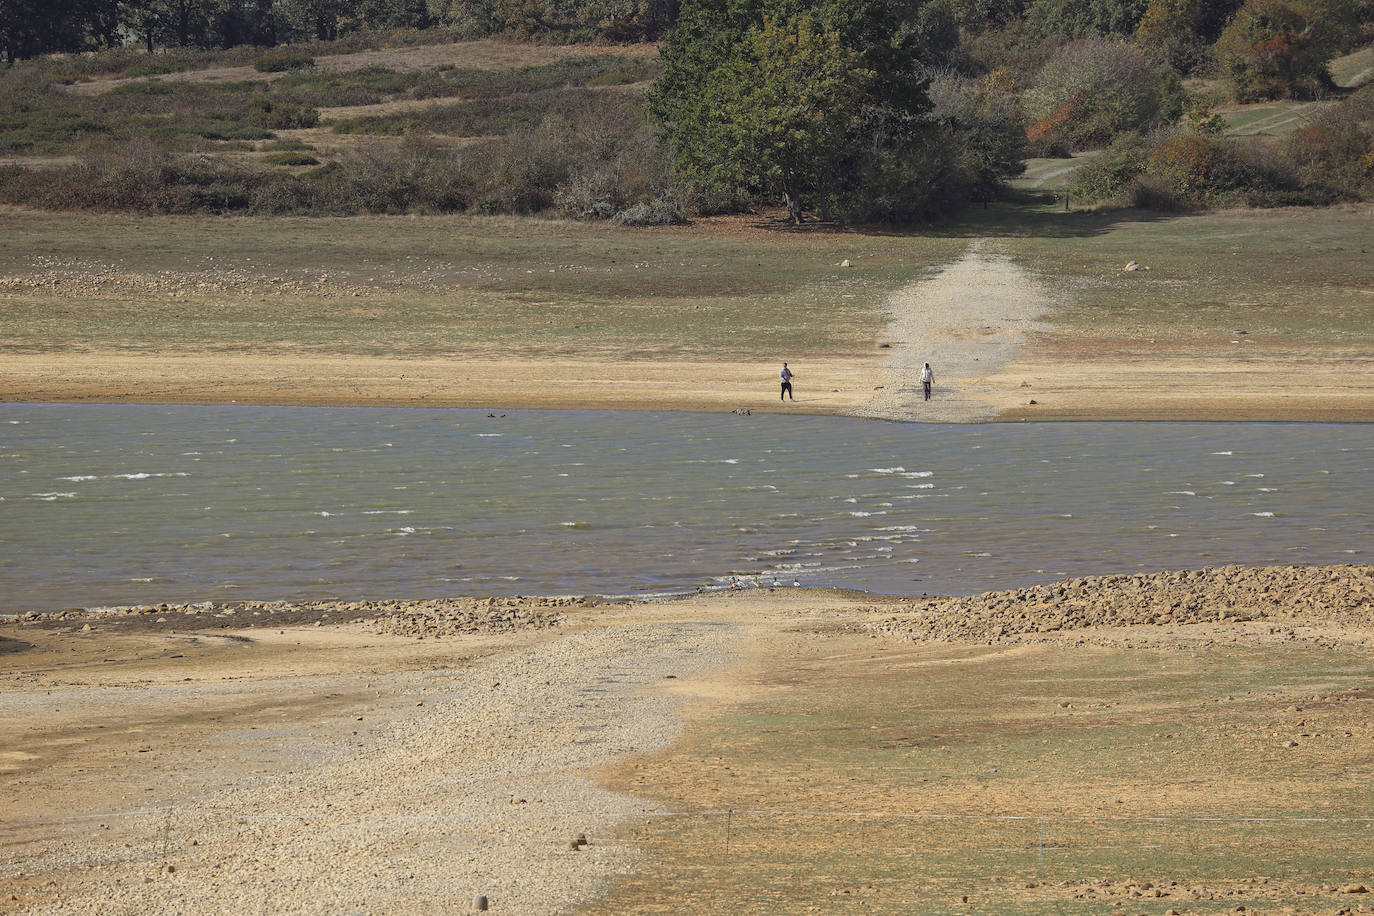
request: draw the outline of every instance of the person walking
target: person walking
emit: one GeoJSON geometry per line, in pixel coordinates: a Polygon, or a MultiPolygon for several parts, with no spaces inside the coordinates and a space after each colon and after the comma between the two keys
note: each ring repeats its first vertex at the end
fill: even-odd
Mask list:
{"type": "Polygon", "coordinates": [[[784,399],[794,400],[791,381],[793,375],[786,362],[783,362],[779,375],[781,383],[780,397],[780,401],[784,399]]]}
{"type": "Polygon", "coordinates": [[[934,380],[934,374],[930,364],[926,361],[920,374],[920,380],[923,386],[924,400],[928,402],[931,398],[932,385],[934,380]]]}

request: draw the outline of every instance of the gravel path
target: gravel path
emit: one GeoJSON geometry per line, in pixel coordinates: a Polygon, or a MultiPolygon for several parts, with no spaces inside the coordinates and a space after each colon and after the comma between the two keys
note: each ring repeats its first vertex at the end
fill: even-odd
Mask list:
{"type": "Polygon", "coordinates": [[[987,384],[985,378],[1007,363],[1025,341],[1025,334],[1048,327],[1035,320],[1049,309],[1052,299],[1050,292],[1005,256],[990,250],[986,239],[974,242],[966,254],[935,277],[909,285],[892,296],[890,304],[894,316],[886,335],[894,350],[886,366],[885,384],[855,415],[881,419],[935,422],[976,422],[992,419],[1018,399],[987,384]],[[936,381],[931,402],[924,402],[919,376],[923,362],[931,362],[936,381]]]}
{"type": "Polygon", "coordinates": [[[488,895],[493,912],[539,914],[565,912],[593,897],[609,878],[632,867],[638,852],[612,836],[617,827],[654,811],[639,800],[599,790],[586,777],[589,769],[667,745],[679,730],[677,684],[725,663],[742,634],[736,624],[656,622],[610,626],[564,635],[460,669],[401,674],[381,685],[389,692],[415,690],[414,715],[397,716],[369,736],[314,743],[292,772],[253,776],[178,810],[142,808],[111,815],[133,819],[143,840],[118,849],[93,830],[90,841],[67,850],[68,865],[82,867],[85,880],[53,904],[29,910],[38,913],[329,913],[469,913],[475,894],[488,895]],[[589,845],[570,851],[569,840],[584,833],[589,845]]]}

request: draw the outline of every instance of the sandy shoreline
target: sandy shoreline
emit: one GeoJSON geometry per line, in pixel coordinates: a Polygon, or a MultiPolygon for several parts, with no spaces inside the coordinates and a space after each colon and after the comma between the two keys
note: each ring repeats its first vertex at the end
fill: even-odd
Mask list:
{"type": "Polygon", "coordinates": [[[683,726],[756,692],[762,671],[785,677],[792,657],[823,658],[892,645],[942,656],[949,644],[1080,650],[1088,663],[1105,651],[1286,651],[1306,646],[1356,653],[1374,647],[1374,567],[1214,569],[1146,576],[1088,577],[1047,586],[957,599],[905,599],[797,589],[760,589],[649,603],[534,599],[156,607],[106,616],[59,612],[0,623],[0,760],[7,841],[0,853],[0,913],[462,911],[475,894],[487,894],[496,912],[573,912],[648,865],[656,851],[636,839],[642,826],[673,812],[632,792],[620,764],[668,747],[683,726]]]}
{"type": "MultiPolygon", "coordinates": [[[[917,422],[961,422],[1047,420],[1110,420],[1374,422],[1374,362],[1360,359],[1290,360],[1280,376],[1264,363],[1176,362],[1166,367],[1145,359],[1075,364],[1046,358],[1033,342],[1022,346],[1011,361],[1000,364],[990,354],[985,375],[959,377],[941,373],[933,401],[924,405],[910,368],[833,360],[797,362],[796,401],[781,405],[773,395],[772,367],[746,364],[657,361],[535,361],[476,359],[461,362],[299,356],[141,355],[86,353],[62,355],[9,354],[0,370],[0,403],[67,403],[625,410],[710,412],[751,411],[866,416],[917,422]]],[[[985,365],[972,356],[961,365],[985,365]]],[[[1006,354],[1006,340],[991,345],[1006,354]]]]}

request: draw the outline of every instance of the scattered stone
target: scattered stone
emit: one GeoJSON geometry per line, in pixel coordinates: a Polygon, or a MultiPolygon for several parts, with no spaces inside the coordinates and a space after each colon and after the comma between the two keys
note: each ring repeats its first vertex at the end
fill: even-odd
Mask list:
{"type": "Polygon", "coordinates": [[[1297,741],[1293,740],[1289,740],[1283,743],[1283,747],[1288,748],[1294,748],[1299,746],[1297,741]]]}
{"type": "Polygon", "coordinates": [[[1147,574],[1080,577],[1047,585],[958,597],[923,597],[903,602],[902,612],[865,626],[871,632],[920,640],[965,641],[1014,640],[1057,631],[1167,624],[1172,627],[1217,622],[1220,612],[1230,624],[1262,619],[1315,620],[1368,629],[1374,625],[1374,566],[1364,565],[1306,566],[1279,566],[1256,568],[1236,566],[1147,574]]]}
{"type": "Polygon", "coordinates": [[[1342,887],[1342,893],[1351,894],[1361,894],[1368,893],[1368,888],[1363,884],[1350,884],[1342,887]]]}
{"type": "Polygon", "coordinates": [[[473,911],[487,911],[489,907],[488,896],[479,894],[473,897],[473,911]]]}
{"type": "Polygon", "coordinates": [[[1127,272],[1134,272],[1140,270],[1140,265],[1135,260],[1130,261],[1124,266],[1123,270],[1127,272]]]}
{"type": "Polygon", "coordinates": [[[848,268],[852,265],[849,259],[845,259],[838,265],[842,268],[848,268]]]}
{"type": "Polygon", "coordinates": [[[88,623],[81,627],[80,632],[84,633],[88,633],[92,632],[92,626],[88,623]]]}

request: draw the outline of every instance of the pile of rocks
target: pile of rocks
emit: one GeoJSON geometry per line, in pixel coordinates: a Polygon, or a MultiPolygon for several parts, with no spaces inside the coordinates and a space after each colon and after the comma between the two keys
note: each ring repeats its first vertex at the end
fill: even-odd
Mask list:
{"type": "Polygon", "coordinates": [[[1374,565],[1342,565],[1311,567],[1224,567],[1135,575],[1115,575],[1077,578],[1049,585],[963,597],[921,599],[907,604],[902,613],[871,625],[870,630],[922,640],[987,640],[1026,634],[1099,627],[1239,621],[1267,618],[1327,622],[1374,629],[1374,565]]]}
{"type": "Polygon", "coordinates": [[[474,633],[500,633],[528,629],[542,629],[560,625],[565,618],[555,608],[574,603],[576,599],[554,598],[522,599],[488,599],[456,599],[418,602],[383,602],[400,606],[386,614],[367,621],[367,625],[375,632],[384,634],[434,638],[474,633]]]}
{"type": "Polygon", "coordinates": [[[18,624],[49,625],[62,622],[94,622],[105,631],[114,628],[150,629],[192,626],[197,629],[273,626],[360,624],[378,633],[433,637],[480,632],[500,632],[557,626],[565,619],[559,608],[595,605],[598,599],[590,597],[516,597],[512,598],[454,598],[417,600],[270,602],[249,601],[226,603],[163,604],[93,610],[74,608],[48,612],[32,611],[18,616],[18,624]]]}

